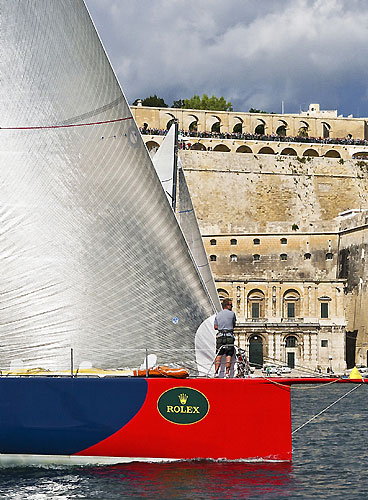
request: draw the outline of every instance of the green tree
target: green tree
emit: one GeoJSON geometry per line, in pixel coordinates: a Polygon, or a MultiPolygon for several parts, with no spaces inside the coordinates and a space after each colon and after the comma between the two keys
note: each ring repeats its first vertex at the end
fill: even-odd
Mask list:
{"type": "Polygon", "coordinates": [[[231,102],[227,102],[225,98],[222,96],[219,98],[213,95],[210,98],[207,94],[203,94],[201,99],[200,95],[195,95],[189,99],[181,99],[173,102],[173,107],[178,107],[186,109],[210,110],[225,111],[231,111],[233,110],[231,102]]]}
{"type": "Polygon", "coordinates": [[[183,99],[179,99],[179,100],[174,101],[172,105],[173,108],[185,108],[185,101],[183,99]]]}
{"type": "Polygon", "coordinates": [[[267,111],[265,111],[258,109],[254,108],[250,108],[249,111],[249,113],[259,113],[268,114],[267,111]]]}
{"type": "MultiPolygon", "coordinates": [[[[142,104],[143,106],[156,107],[162,107],[166,108],[169,106],[165,103],[164,99],[159,97],[155,94],[155,95],[147,97],[144,99],[142,99],[142,104]]],[[[137,105],[139,100],[140,99],[136,99],[133,104],[133,105],[137,105]]]]}

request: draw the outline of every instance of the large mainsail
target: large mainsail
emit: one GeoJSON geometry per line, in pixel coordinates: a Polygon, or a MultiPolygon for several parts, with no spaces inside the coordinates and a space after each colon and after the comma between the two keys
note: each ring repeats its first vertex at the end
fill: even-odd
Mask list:
{"type": "Polygon", "coordinates": [[[145,349],[159,354],[159,362],[174,360],[194,368],[194,338],[197,327],[214,311],[196,270],[185,240],[169,205],[130,111],[82,0],[0,0],[1,85],[0,106],[0,257],[1,267],[0,290],[0,369],[8,368],[11,362],[21,360],[25,367],[68,369],[73,348],[75,365],[85,360],[100,368],[133,366],[140,362],[145,349]]]}

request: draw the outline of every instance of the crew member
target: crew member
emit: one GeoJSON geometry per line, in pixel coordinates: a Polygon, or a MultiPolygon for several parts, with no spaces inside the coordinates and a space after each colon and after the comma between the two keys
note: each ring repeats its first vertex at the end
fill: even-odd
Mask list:
{"type": "Polygon", "coordinates": [[[236,322],[236,316],[232,309],[232,303],[231,299],[223,299],[222,306],[223,310],[216,314],[214,322],[214,329],[217,330],[216,339],[215,377],[218,377],[218,373],[220,368],[222,356],[226,355],[226,371],[225,378],[229,378],[230,375],[231,359],[235,352],[234,343],[235,340],[234,335],[234,329],[236,322]]]}

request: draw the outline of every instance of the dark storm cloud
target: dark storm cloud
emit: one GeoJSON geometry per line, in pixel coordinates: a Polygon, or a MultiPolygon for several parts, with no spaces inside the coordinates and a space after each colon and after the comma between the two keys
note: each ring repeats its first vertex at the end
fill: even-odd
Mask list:
{"type": "Polygon", "coordinates": [[[367,56],[368,14],[365,0],[319,0],[227,0],[149,0],[87,0],[87,4],[121,83],[130,102],[155,93],[160,96],[171,106],[172,100],[204,93],[222,95],[233,103],[235,109],[245,111],[253,107],[279,112],[281,108],[281,101],[285,101],[285,112],[299,112],[300,106],[304,109],[312,102],[320,103],[323,109],[338,109],[340,113],[368,116],[367,56]]]}

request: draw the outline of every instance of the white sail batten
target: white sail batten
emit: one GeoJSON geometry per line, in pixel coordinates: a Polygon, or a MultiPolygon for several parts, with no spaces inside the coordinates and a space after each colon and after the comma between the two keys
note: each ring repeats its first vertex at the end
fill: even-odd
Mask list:
{"type": "Polygon", "coordinates": [[[158,364],[176,361],[190,368],[195,368],[195,333],[200,324],[213,313],[213,308],[192,261],[188,247],[165,195],[133,118],[82,0],[17,0],[18,9],[9,0],[0,0],[1,87],[0,104],[0,258],[1,266],[0,309],[0,370],[20,361],[25,368],[66,369],[70,366],[70,352],[73,348],[75,366],[87,361],[97,368],[114,368],[139,365],[147,352],[158,354],[158,364]]]}

